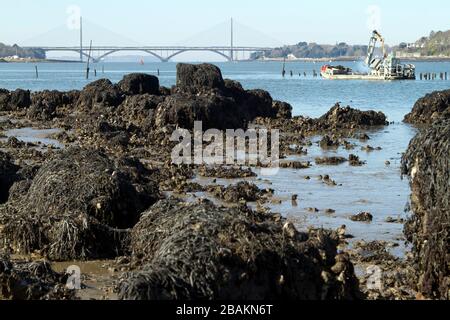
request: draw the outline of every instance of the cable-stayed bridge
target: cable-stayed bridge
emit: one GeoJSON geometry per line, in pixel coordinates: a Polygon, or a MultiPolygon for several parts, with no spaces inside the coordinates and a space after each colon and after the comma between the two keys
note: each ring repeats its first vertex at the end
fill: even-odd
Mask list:
{"type": "Polygon", "coordinates": [[[269,47],[250,47],[200,46],[120,46],[93,46],[88,48],[78,47],[43,47],[23,47],[26,49],[42,50],[46,52],[73,52],[80,53],[80,60],[90,58],[95,62],[99,62],[111,54],[119,52],[136,52],[138,51],[150,54],[162,62],[166,62],[180,54],[187,52],[212,52],[217,54],[230,61],[236,60],[235,54],[239,52],[245,52],[249,53],[258,52],[265,52],[273,49],[269,47]],[[103,52],[100,56],[94,57],[89,53],[90,51],[97,52],[103,52]]]}
{"type": "MultiPolygon", "coordinates": [[[[120,52],[141,52],[154,57],[162,62],[167,62],[179,55],[186,52],[211,52],[220,56],[228,61],[233,61],[238,60],[239,53],[242,56],[249,55],[254,52],[267,52],[274,48],[270,46],[248,45],[242,45],[243,42],[247,43],[251,43],[257,36],[258,31],[252,30],[252,36],[245,38],[241,35],[239,40],[240,44],[236,46],[235,24],[232,19],[230,23],[222,23],[202,33],[184,41],[182,45],[179,44],[175,45],[148,46],[139,44],[127,38],[127,45],[108,45],[109,41],[114,43],[114,39],[119,39],[120,35],[110,32],[107,44],[104,43],[106,37],[98,35],[94,36],[91,34],[87,37],[83,33],[83,23],[80,17],[80,27],[77,33],[79,40],[79,45],[40,45],[49,42],[48,40],[34,40],[33,45],[22,46],[23,48],[35,50],[41,50],[46,53],[55,52],[76,52],[79,56],[80,61],[89,59],[94,62],[99,62],[111,55],[120,52]],[[88,38],[94,38],[94,45],[90,46],[83,42],[83,37],[88,38]],[[205,45],[203,44],[220,41],[224,40],[229,43],[225,45],[205,45]],[[224,27],[229,29],[224,31],[224,27]],[[128,45],[131,41],[133,45],[128,45]]],[[[68,37],[59,35],[58,39],[63,39],[68,37]]],[[[59,40],[49,41],[53,43],[59,40]]]]}

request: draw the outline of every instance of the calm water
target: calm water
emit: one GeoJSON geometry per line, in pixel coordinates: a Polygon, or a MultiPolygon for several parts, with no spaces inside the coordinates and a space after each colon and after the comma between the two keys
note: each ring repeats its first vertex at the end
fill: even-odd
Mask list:
{"type": "MultiPolygon", "coordinates": [[[[324,113],[337,101],[354,106],[361,109],[376,109],[385,112],[389,117],[391,121],[400,121],[418,98],[429,92],[450,87],[450,81],[377,82],[357,81],[325,81],[319,78],[312,78],[312,70],[320,71],[321,62],[316,64],[304,62],[287,63],[286,69],[294,71],[294,77],[287,76],[285,80],[281,78],[282,63],[276,62],[244,62],[242,63],[216,63],[222,70],[224,77],[240,81],[246,89],[259,88],[268,90],[274,98],[290,102],[294,107],[295,113],[312,116],[318,116],[324,113]],[[299,77],[299,73],[307,72],[307,77],[299,77]]],[[[0,88],[14,89],[19,88],[27,88],[32,90],[53,89],[63,90],[80,89],[90,81],[85,81],[84,64],[76,63],[5,64],[0,62],[0,88]],[[39,70],[39,79],[35,79],[35,64],[39,70]]],[[[92,65],[92,69],[97,69],[98,78],[103,77],[108,78],[115,82],[119,81],[124,75],[133,72],[143,72],[155,74],[160,70],[160,81],[163,86],[170,86],[175,84],[176,74],[176,63],[149,63],[143,66],[136,63],[106,63],[92,65]]],[[[450,72],[450,62],[441,63],[416,63],[418,72],[450,72]]],[[[343,63],[357,70],[360,68],[361,63],[343,63]]],[[[91,73],[91,81],[94,79],[91,73]]]]}
{"type": "MultiPolygon", "coordinates": [[[[241,63],[218,63],[225,77],[240,81],[246,89],[259,88],[269,91],[275,99],[286,101],[293,105],[295,114],[316,117],[325,113],[338,101],[363,110],[373,109],[383,111],[395,125],[370,133],[371,139],[368,143],[375,147],[381,146],[384,150],[368,153],[360,150],[363,143],[356,141],[351,141],[359,145],[355,150],[322,151],[316,146],[311,147],[309,155],[298,159],[303,161],[312,160],[317,156],[341,155],[347,157],[349,153],[355,153],[368,162],[366,166],[354,168],[346,164],[338,166],[317,166],[304,170],[282,170],[280,174],[270,178],[271,183],[256,181],[261,187],[271,187],[277,191],[276,195],[284,200],[281,205],[272,205],[273,210],[280,212],[297,221],[305,221],[310,225],[334,228],[346,224],[350,233],[361,239],[369,240],[382,239],[400,242],[403,228],[401,224],[388,224],[384,222],[387,217],[404,217],[404,208],[410,192],[407,181],[400,180],[400,163],[401,155],[416,132],[414,128],[401,123],[403,118],[411,109],[417,99],[430,92],[450,88],[450,81],[409,81],[387,82],[352,81],[329,81],[312,77],[312,70],[319,71],[321,64],[300,62],[287,64],[288,75],[284,80],[281,76],[282,63],[274,62],[245,62],[241,63]],[[370,224],[356,223],[349,221],[348,216],[362,211],[370,211],[374,216],[374,222],[370,224]],[[316,176],[329,174],[341,186],[331,187],[319,181],[316,176]],[[292,194],[299,194],[298,206],[294,206],[290,201],[292,194]],[[319,208],[320,213],[310,213],[305,209],[311,207],[319,208]],[[331,216],[324,213],[325,209],[333,209],[337,212],[331,216]],[[295,73],[293,77],[288,76],[290,69],[295,73]],[[305,180],[304,176],[311,176],[311,180],[305,180]],[[384,165],[387,160],[391,162],[390,166],[384,165]],[[303,72],[307,72],[307,77],[303,77],[303,72]]],[[[38,64],[40,79],[35,79],[34,64],[0,64],[0,88],[14,89],[25,88],[32,90],[53,89],[63,90],[80,89],[89,82],[84,79],[84,65],[78,63],[38,64]]],[[[98,78],[105,77],[117,83],[126,73],[141,72],[156,74],[160,69],[160,83],[165,86],[175,85],[176,63],[153,63],[142,65],[135,63],[107,63],[94,65],[98,73],[98,78]]],[[[441,63],[416,63],[417,72],[450,72],[450,62],[441,63]]],[[[360,63],[342,63],[358,71],[360,63]]],[[[396,253],[401,254],[404,247],[400,246],[396,253]]],[[[312,140],[317,141],[320,137],[312,140]]]]}

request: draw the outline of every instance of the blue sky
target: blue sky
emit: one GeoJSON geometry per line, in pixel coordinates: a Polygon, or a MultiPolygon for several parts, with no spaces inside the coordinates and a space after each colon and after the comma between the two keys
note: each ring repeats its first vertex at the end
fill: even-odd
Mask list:
{"type": "MultiPolygon", "coordinates": [[[[11,44],[25,42],[31,39],[40,39],[40,35],[47,32],[47,42],[76,43],[76,36],[67,36],[61,31],[49,31],[60,25],[63,30],[68,19],[67,8],[72,5],[79,6],[85,19],[123,36],[116,38],[119,45],[132,39],[137,43],[149,45],[176,44],[212,27],[219,26],[202,35],[214,41],[220,41],[216,38],[226,38],[227,27],[225,23],[232,16],[241,24],[258,31],[262,42],[266,39],[275,39],[280,44],[285,43],[290,44],[302,41],[325,43],[332,43],[344,41],[350,43],[367,44],[369,35],[368,19],[378,25],[387,39],[388,44],[396,44],[402,41],[413,41],[433,30],[450,30],[450,1],[446,0],[409,1],[405,0],[343,0],[339,1],[325,0],[306,1],[302,0],[286,0],[282,1],[270,0],[167,0],[163,1],[119,0],[16,0],[2,1],[0,16],[0,42],[11,44]],[[376,6],[370,18],[368,12],[369,6],[376,6]]],[[[252,34],[250,29],[241,32],[237,26],[236,37],[242,42],[250,41],[252,34]]],[[[267,44],[260,43],[260,45],[274,45],[273,41],[267,40],[267,44]]],[[[47,43],[52,46],[57,43],[47,43]]]]}

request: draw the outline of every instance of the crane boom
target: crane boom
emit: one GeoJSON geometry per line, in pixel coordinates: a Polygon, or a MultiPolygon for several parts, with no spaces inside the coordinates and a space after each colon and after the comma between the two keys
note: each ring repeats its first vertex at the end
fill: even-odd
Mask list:
{"type": "Polygon", "coordinates": [[[382,45],[383,55],[384,60],[387,56],[387,55],[385,47],[385,41],[384,39],[378,31],[374,30],[371,37],[368,49],[368,52],[365,63],[369,66],[372,64],[373,57],[377,42],[380,41],[382,45]]]}

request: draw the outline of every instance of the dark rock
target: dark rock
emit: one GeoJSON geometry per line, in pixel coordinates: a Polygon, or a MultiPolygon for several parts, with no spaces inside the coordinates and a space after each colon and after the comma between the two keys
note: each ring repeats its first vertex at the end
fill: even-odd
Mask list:
{"type": "Polygon", "coordinates": [[[245,178],[256,177],[256,175],[250,168],[234,167],[226,167],[222,166],[218,167],[214,167],[200,166],[198,174],[203,177],[213,178],[228,179],[232,179],[245,178]]]}
{"type": "Polygon", "coordinates": [[[361,166],[365,164],[365,162],[360,160],[361,159],[357,156],[353,154],[350,154],[349,157],[349,162],[351,166],[361,166]]]}
{"type": "Polygon", "coordinates": [[[165,101],[158,106],[155,115],[155,128],[161,128],[167,125],[175,125],[187,129],[192,129],[195,121],[202,121],[204,130],[213,128],[221,130],[230,129],[246,129],[249,122],[259,117],[266,118],[274,118],[280,111],[280,116],[287,116],[289,106],[278,103],[276,108],[273,107],[273,101],[269,93],[263,90],[251,90],[245,91],[239,83],[229,80],[224,81],[218,68],[212,65],[195,65],[179,64],[177,68],[177,86],[172,95],[168,96],[165,101]]]}
{"type": "Polygon", "coordinates": [[[11,158],[6,154],[0,151],[0,204],[6,202],[8,199],[11,186],[12,186],[17,179],[17,172],[19,168],[11,162],[11,158]]]}
{"type": "Polygon", "coordinates": [[[18,89],[11,92],[5,89],[0,89],[0,111],[15,111],[28,108],[31,104],[30,90],[27,90],[18,89]]]}
{"type": "Polygon", "coordinates": [[[381,112],[369,111],[362,111],[354,109],[348,106],[344,108],[337,103],[329,112],[317,120],[319,123],[326,127],[344,128],[359,127],[379,126],[383,126],[388,125],[387,119],[385,115],[381,112]]]}
{"type": "Polygon", "coordinates": [[[256,117],[271,118],[275,116],[274,111],[272,108],[273,101],[271,96],[267,91],[261,90],[248,90],[245,95],[243,99],[235,99],[238,106],[239,113],[249,122],[253,121],[256,117]]]}
{"type": "Polygon", "coordinates": [[[420,98],[415,104],[412,112],[405,116],[404,122],[417,125],[421,124],[425,124],[429,125],[436,120],[441,119],[450,119],[450,89],[443,91],[438,91],[428,94],[424,97],[420,98]]]}
{"type": "Polygon", "coordinates": [[[240,99],[244,97],[245,95],[245,91],[242,86],[238,81],[231,80],[229,79],[225,79],[224,82],[224,88],[223,90],[227,96],[235,97],[236,99],[240,99]]]}
{"type": "Polygon", "coordinates": [[[306,169],[310,168],[310,163],[308,162],[292,161],[281,161],[280,164],[280,168],[284,168],[285,169],[289,168],[294,169],[306,169]]]}
{"type": "Polygon", "coordinates": [[[274,117],[284,119],[291,119],[292,117],[292,111],[293,109],[291,105],[285,102],[277,101],[273,101],[273,103],[272,108],[274,113],[274,117]]]}
{"type": "Polygon", "coordinates": [[[189,129],[193,129],[195,121],[203,121],[203,130],[207,130],[213,128],[221,130],[231,129],[246,128],[246,120],[239,111],[238,107],[233,99],[219,95],[214,94],[210,95],[199,95],[199,96],[184,94],[175,94],[166,98],[166,100],[157,107],[155,114],[155,127],[160,128],[171,124],[175,124],[182,128],[189,129]]]}
{"type": "Polygon", "coordinates": [[[200,93],[214,89],[224,89],[224,81],[222,77],[222,74],[219,68],[213,65],[209,64],[204,64],[196,65],[179,63],[177,66],[177,76],[176,85],[177,89],[182,92],[194,94],[200,93]]]}
{"type": "Polygon", "coordinates": [[[60,300],[73,298],[74,292],[69,291],[65,286],[68,276],[64,274],[53,271],[48,262],[33,262],[13,261],[8,257],[4,256],[0,256],[0,300],[13,300],[18,301],[29,300],[58,299],[60,300]]]}
{"type": "Polygon", "coordinates": [[[14,111],[17,110],[24,109],[28,108],[31,104],[31,102],[30,91],[28,90],[17,89],[17,90],[11,92],[9,104],[10,106],[10,110],[14,111]]]}
{"type": "Polygon", "coordinates": [[[339,146],[339,141],[337,141],[333,140],[330,136],[326,135],[322,138],[322,139],[319,144],[322,149],[333,148],[335,148],[339,146]]]}
{"type": "Polygon", "coordinates": [[[0,111],[9,111],[9,106],[10,94],[9,90],[4,89],[0,89],[0,111]]]}
{"type": "Polygon", "coordinates": [[[139,128],[143,132],[149,132],[152,127],[154,119],[154,114],[156,109],[160,103],[164,102],[165,97],[146,94],[140,95],[127,96],[123,102],[115,111],[115,112],[127,126],[133,125],[139,128]]]}
{"type": "Polygon", "coordinates": [[[27,254],[39,249],[45,255],[54,260],[64,260],[106,258],[113,257],[123,251],[123,241],[127,232],[119,229],[131,228],[138,220],[141,212],[145,210],[159,198],[158,188],[150,172],[145,169],[139,161],[132,159],[119,159],[115,161],[99,151],[70,148],[56,155],[40,168],[29,187],[28,192],[18,199],[0,208],[0,225],[5,226],[0,235],[1,243],[13,247],[18,253],[27,254]]]}
{"type": "Polygon", "coordinates": [[[80,94],[77,105],[81,108],[89,110],[96,106],[108,107],[116,107],[122,103],[124,99],[124,95],[120,89],[119,86],[112,84],[110,80],[105,79],[101,79],[91,83],[84,87],[80,94]]]}
{"type": "Polygon", "coordinates": [[[159,95],[163,96],[167,96],[171,95],[171,89],[166,87],[161,86],[159,89],[159,95]]]}
{"type": "Polygon", "coordinates": [[[367,212],[363,212],[361,213],[360,213],[351,217],[350,216],[350,220],[354,221],[355,222],[372,222],[373,220],[373,215],[367,212]]]}
{"type": "Polygon", "coordinates": [[[386,223],[398,223],[402,224],[404,223],[404,219],[400,218],[387,217],[385,220],[386,223]]]}
{"type": "Polygon", "coordinates": [[[344,163],[348,161],[346,158],[342,157],[318,157],[315,159],[315,163],[318,165],[338,165],[344,163]]]}
{"type": "Polygon", "coordinates": [[[57,108],[69,103],[73,103],[73,101],[67,101],[65,93],[57,91],[51,91],[45,90],[45,91],[33,93],[31,99],[32,103],[30,108],[27,114],[29,118],[39,120],[51,120],[57,116],[57,108]]]}
{"type": "Polygon", "coordinates": [[[450,287],[450,257],[449,252],[450,230],[449,225],[450,201],[450,173],[449,166],[450,144],[450,119],[442,121],[437,121],[429,128],[419,133],[411,142],[402,162],[403,167],[402,172],[409,177],[412,191],[411,202],[411,207],[413,214],[405,226],[405,233],[407,240],[413,244],[413,255],[417,273],[417,283],[420,292],[428,298],[443,299],[449,299],[450,287]]]}
{"type": "Polygon", "coordinates": [[[126,76],[117,84],[126,95],[148,94],[153,95],[159,95],[160,91],[159,83],[159,79],[152,75],[140,73],[133,73],[126,76]]]}
{"type": "Polygon", "coordinates": [[[335,265],[338,256],[337,247],[339,241],[338,236],[322,230],[312,231],[308,234],[298,232],[293,225],[282,219],[275,221],[271,215],[253,212],[245,208],[226,208],[214,206],[211,202],[185,203],[174,200],[160,202],[142,215],[141,221],[133,230],[131,238],[134,259],[143,262],[142,270],[126,274],[118,286],[119,298],[130,300],[263,300],[282,299],[289,300],[356,299],[359,294],[353,268],[348,258],[343,260],[343,266],[338,274],[332,272],[331,268],[335,265]]]}
{"type": "Polygon", "coordinates": [[[263,197],[271,195],[272,193],[266,191],[261,190],[255,185],[251,183],[244,181],[227,187],[217,186],[212,186],[208,188],[208,191],[218,198],[230,203],[239,203],[240,201],[251,202],[255,202],[262,199],[263,197]]]}

